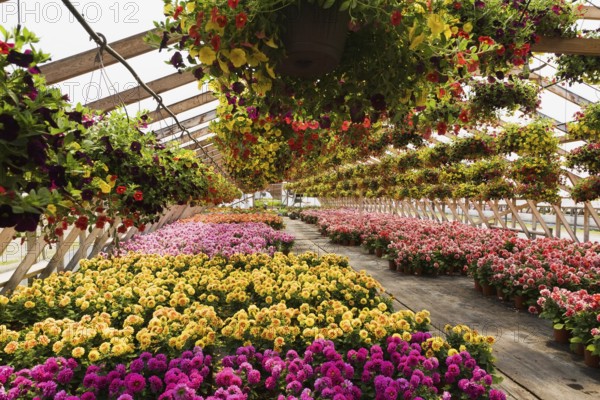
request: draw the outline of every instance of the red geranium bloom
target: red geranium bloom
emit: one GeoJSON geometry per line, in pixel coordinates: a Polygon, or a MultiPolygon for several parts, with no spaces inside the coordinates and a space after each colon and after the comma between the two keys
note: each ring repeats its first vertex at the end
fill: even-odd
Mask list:
{"type": "Polygon", "coordinates": [[[139,232],[144,232],[145,230],[145,224],[139,224],[139,226],[137,228],[139,232]]]}
{"type": "Polygon", "coordinates": [[[240,13],[236,15],[235,22],[236,27],[239,29],[243,28],[245,25],[248,19],[246,13],[242,12],[240,12],[240,13]]]}
{"type": "Polygon", "coordinates": [[[54,232],[56,236],[63,236],[64,230],[61,228],[56,228],[54,232]]]}
{"type": "Polygon", "coordinates": [[[133,198],[137,201],[142,201],[143,199],[143,195],[142,191],[139,191],[139,190],[135,192],[133,198]]]}
{"type": "Polygon", "coordinates": [[[126,192],[127,188],[124,186],[118,186],[116,190],[117,194],[124,194],[126,192]]]}
{"type": "Polygon", "coordinates": [[[342,131],[347,131],[349,128],[351,124],[351,122],[349,121],[344,121],[342,125],[342,131]]]}
{"type": "Polygon", "coordinates": [[[237,6],[239,2],[239,0],[228,0],[228,4],[230,8],[235,9],[237,6]]]}
{"type": "Polygon", "coordinates": [[[395,10],[391,15],[391,23],[393,26],[397,26],[401,23],[402,19],[402,15],[400,11],[399,10],[395,10]]]}

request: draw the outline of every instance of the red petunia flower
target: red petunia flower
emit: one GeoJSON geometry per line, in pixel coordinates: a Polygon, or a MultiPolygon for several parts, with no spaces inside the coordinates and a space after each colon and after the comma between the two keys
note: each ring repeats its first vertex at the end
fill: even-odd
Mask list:
{"type": "Polygon", "coordinates": [[[2,41],[0,39],[0,54],[8,54],[11,48],[12,49],[14,46],[14,44],[10,44],[2,41]]]}
{"type": "Polygon", "coordinates": [[[139,190],[135,192],[133,198],[137,201],[142,201],[143,199],[143,195],[142,191],[139,191],[139,190]]]}
{"type": "Polygon", "coordinates": [[[235,24],[238,29],[240,29],[244,27],[246,23],[248,18],[246,14],[247,13],[241,12],[235,16],[235,24]]]}
{"type": "Polygon", "coordinates": [[[395,10],[391,15],[391,24],[394,26],[398,26],[401,22],[403,17],[400,11],[399,10],[395,10]]]}
{"type": "Polygon", "coordinates": [[[218,52],[220,48],[221,40],[221,39],[219,35],[214,35],[211,39],[211,44],[215,52],[218,52]]]}
{"type": "Polygon", "coordinates": [[[239,0],[228,0],[228,5],[231,9],[235,9],[237,6],[239,2],[239,0]]]}
{"type": "Polygon", "coordinates": [[[118,186],[116,189],[117,194],[124,194],[126,191],[127,190],[125,186],[118,186]]]}
{"type": "Polygon", "coordinates": [[[479,42],[483,44],[492,45],[496,42],[490,37],[488,36],[480,36],[478,39],[479,42]]]}
{"type": "Polygon", "coordinates": [[[183,6],[178,6],[175,10],[173,17],[176,21],[178,19],[180,15],[183,11],[183,6]]]}
{"type": "Polygon", "coordinates": [[[215,22],[222,28],[226,26],[227,24],[227,19],[225,15],[218,15],[216,18],[215,22]]]}

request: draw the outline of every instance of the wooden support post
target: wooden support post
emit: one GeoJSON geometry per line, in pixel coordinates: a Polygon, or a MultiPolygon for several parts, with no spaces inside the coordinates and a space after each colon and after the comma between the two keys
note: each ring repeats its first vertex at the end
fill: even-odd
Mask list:
{"type": "MultiPolygon", "coordinates": [[[[537,204],[535,202],[531,200],[527,200],[528,203],[531,209],[534,220],[538,220],[542,228],[545,233],[545,236],[550,238],[553,237],[552,231],[548,226],[537,208],[537,204]]],[[[534,229],[535,231],[535,227],[534,225],[534,229]]]]}
{"type": "Polygon", "coordinates": [[[481,222],[483,222],[483,224],[485,224],[488,229],[491,229],[491,226],[489,222],[487,217],[486,217],[480,204],[475,201],[471,201],[471,202],[480,216],[481,222]]]}
{"type": "Polygon", "coordinates": [[[584,206],[587,210],[589,214],[589,216],[591,216],[595,223],[598,229],[599,228],[600,230],[600,217],[594,208],[593,208],[591,203],[590,202],[586,202],[585,201],[584,206]]]}
{"type": "Polygon", "coordinates": [[[552,205],[553,208],[557,216],[557,218],[562,224],[572,240],[578,243],[580,241],[579,240],[572,229],[571,228],[562,211],[561,207],[558,205],[552,205]]]}
{"type": "Polygon", "coordinates": [[[468,206],[468,199],[465,199],[465,204],[461,203],[463,202],[457,201],[458,206],[461,208],[464,213],[466,219],[470,224],[474,226],[478,226],[479,224],[475,222],[475,220],[470,216],[468,206]]]}
{"type": "Polygon", "coordinates": [[[15,232],[14,228],[3,228],[0,232],[0,255],[2,255],[12,240],[12,238],[15,233],[15,232]]]}
{"type": "Polygon", "coordinates": [[[47,265],[42,271],[39,276],[40,279],[44,279],[51,275],[54,271],[61,272],[65,270],[64,264],[64,260],[65,256],[70,249],[81,232],[78,228],[73,227],[65,239],[61,239],[57,247],[56,252],[47,265]]]}
{"type": "Polygon", "coordinates": [[[519,215],[517,207],[511,201],[507,201],[507,205],[508,205],[512,212],[513,221],[517,221],[519,224],[522,230],[526,235],[528,238],[532,238],[532,235],[527,227],[524,222],[519,215]]]}
{"type": "Polygon", "coordinates": [[[440,214],[441,220],[445,222],[449,222],[449,220],[446,214],[442,204],[438,203],[436,200],[432,200],[431,204],[434,209],[434,213],[436,209],[439,210],[440,214]]]}
{"type": "Polygon", "coordinates": [[[587,207],[584,207],[584,221],[583,226],[584,234],[583,241],[585,242],[589,241],[590,233],[590,226],[589,221],[590,215],[589,211],[587,207]]]}
{"type": "Polygon", "coordinates": [[[96,227],[86,238],[86,234],[83,230],[79,237],[80,241],[80,247],[74,256],[69,262],[65,270],[69,271],[73,271],[77,265],[79,261],[87,256],[87,249],[94,241],[104,230],[96,227]]]}
{"type": "Polygon", "coordinates": [[[35,240],[35,233],[33,233],[28,235],[28,243],[27,254],[16,269],[14,271],[10,279],[4,286],[0,292],[0,294],[4,295],[15,289],[24,278],[31,267],[34,264],[44,248],[46,243],[42,235],[35,240]]]}
{"type": "Polygon", "coordinates": [[[457,201],[454,199],[452,203],[447,203],[447,204],[450,209],[454,219],[454,222],[459,221],[457,222],[461,222],[461,220],[460,216],[457,211],[457,201]]]}
{"type": "Polygon", "coordinates": [[[487,203],[494,214],[496,218],[497,224],[500,224],[502,228],[507,228],[507,226],[505,222],[500,214],[498,210],[497,202],[499,201],[495,200],[493,201],[495,202],[488,201],[487,203]]]}

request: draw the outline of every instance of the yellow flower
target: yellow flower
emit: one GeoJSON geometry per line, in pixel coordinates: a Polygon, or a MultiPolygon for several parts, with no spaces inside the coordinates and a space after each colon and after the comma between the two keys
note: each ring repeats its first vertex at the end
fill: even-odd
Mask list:
{"type": "Polygon", "coordinates": [[[35,307],[35,303],[31,301],[27,301],[24,303],[24,307],[28,309],[34,308],[35,307]]]}
{"type": "Polygon", "coordinates": [[[448,355],[451,356],[455,355],[459,353],[456,349],[452,348],[448,351],[448,355]]]}
{"type": "Polygon", "coordinates": [[[386,311],[387,309],[387,305],[384,303],[379,303],[378,305],[378,309],[382,311],[386,311]]]}
{"type": "Polygon", "coordinates": [[[85,353],[85,349],[82,347],[77,347],[73,349],[71,353],[74,358],[81,358],[85,353]]]}
{"type": "Polygon", "coordinates": [[[64,343],[62,341],[58,341],[56,342],[55,342],[52,348],[52,351],[56,354],[60,353],[60,352],[63,348],[64,347],[64,343]]]}
{"type": "Polygon", "coordinates": [[[100,358],[100,353],[96,350],[91,350],[88,355],[88,359],[92,362],[95,362],[99,360],[100,358]]]}
{"type": "Polygon", "coordinates": [[[212,65],[216,59],[216,55],[215,51],[211,48],[207,46],[205,46],[200,49],[198,56],[200,62],[206,65],[212,65]]]}
{"type": "Polygon", "coordinates": [[[5,346],[4,351],[4,352],[8,354],[12,354],[18,349],[19,345],[19,343],[15,341],[11,341],[5,346]]]}
{"type": "Polygon", "coordinates": [[[463,26],[463,30],[468,33],[472,32],[473,26],[471,22],[466,22],[463,26]]]}
{"type": "Polygon", "coordinates": [[[442,17],[438,14],[430,14],[427,20],[427,24],[431,31],[434,37],[434,38],[438,36],[446,29],[446,25],[442,17]]]}
{"type": "Polygon", "coordinates": [[[245,64],[246,64],[247,60],[245,51],[241,48],[237,48],[230,51],[229,54],[225,53],[225,54],[236,68],[238,68],[245,64]]]}

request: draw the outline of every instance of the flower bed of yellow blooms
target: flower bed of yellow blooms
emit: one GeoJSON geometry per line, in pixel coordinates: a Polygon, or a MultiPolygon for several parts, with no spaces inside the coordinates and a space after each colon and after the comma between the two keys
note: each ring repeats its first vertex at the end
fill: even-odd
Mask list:
{"type": "MultiPolygon", "coordinates": [[[[8,364],[17,367],[28,367],[53,356],[75,357],[83,365],[101,362],[111,365],[124,362],[146,351],[176,356],[184,349],[200,346],[209,351],[234,351],[238,346],[252,344],[258,348],[293,349],[310,344],[316,338],[331,339],[341,349],[384,342],[392,333],[410,337],[410,333],[428,330],[429,312],[394,311],[380,284],[366,273],[354,271],[343,257],[335,255],[318,256],[313,253],[285,256],[279,253],[272,257],[263,254],[237,255],[227,260],[218,257],[211,259],[204,255],[155,256],[131,253],[125,256],[111,259],[100,258],[82,261],[80,271],[55,274],[45,280],[37,280],[29,287],[20,287],[9,297],[0,296],[0,365],[8,364]]],[[[445,353],[473,342],[489,357],[491,339],[474,334],[451,344],[439,338],[432,342],[432,351],[445,353]]]]}

